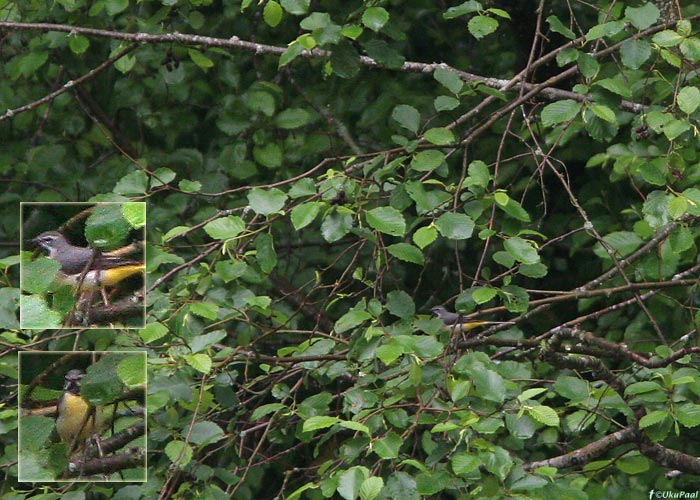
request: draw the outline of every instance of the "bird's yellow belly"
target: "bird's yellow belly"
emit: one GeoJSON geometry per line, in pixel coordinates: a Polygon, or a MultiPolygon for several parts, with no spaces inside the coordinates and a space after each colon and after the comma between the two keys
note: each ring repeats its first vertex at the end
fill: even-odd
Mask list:
{"type": "Polygon", "coordinates": [[[69,445],[74,442],[79,433],[78,442],[83,441],[88,438],[93,431],[94,427],[94,414],[87,418],[90,406],[82,397],[71,394],[64,394],[58,406],[58,417],[56,423],[56,428],[61,439],[65,443],[69,445]]]}

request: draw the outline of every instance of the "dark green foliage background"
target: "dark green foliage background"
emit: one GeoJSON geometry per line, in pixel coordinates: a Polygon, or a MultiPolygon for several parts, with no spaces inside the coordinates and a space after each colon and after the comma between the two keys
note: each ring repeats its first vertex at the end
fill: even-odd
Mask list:
{"type": "Polygon", "coordinates": [[[684,6],[685,21],[669,25],[652,2],[521,2],[345,1],[77,0],[0,2],[0,228],[2,284],[0,299],[2,402],[0,428],[3,498],[63,497],[292,499],[647,498],[649,490],[696,491],[700,465],[696,428],[700,421],[696,293],[700,163],[696,153],[700,96],[696,67],[700,57],[696,6],[684,6]],[[72,350],[145,349],[149,365],[148,482],[143,485],[18,484],[16,417],[17,350],[72,350]],[[144,330],[19,331],[19,201],[130,201],[148,202],[148,325],[144,330]],[[428,310],[440,302],[465,314],[480,310],[487,319],[516,320],[514,327],[467,338],[443,330],[428,310]],[[505,85],[527,65],[527,85],[505,85]],[[153,38],[123,40],[126,33],[147,33],[153,38]],[[99,68],[111,57],[131,47],[130,53],[99,68]],[[41,104],[37,100],[63,88],[67,90],[41,104]],[[11,23],[56,23],[54,27],[11,23]]]}

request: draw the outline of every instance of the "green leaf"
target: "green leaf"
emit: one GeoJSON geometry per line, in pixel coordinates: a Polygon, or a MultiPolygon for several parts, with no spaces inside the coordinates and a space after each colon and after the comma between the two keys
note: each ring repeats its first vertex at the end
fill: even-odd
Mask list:
{"type": "Polygon", "coordinates": [[[417,248],[407,243],[396,243],[387,247],[387,251],[393,256],[403,261],[412,263],[423,266],[425,262],[424,254],[417,248]]]}
{"type": "Polygon", "coordinates": [[[140,170],[136,170],[123,177],[118,181],[113,190],[114,193],[127,195],[128,194],[142,194],[146,193],[148,185],[148,178],[145,172],[140,170]]]}
{"type": "Polygon", "coordinates": [[[581,104],[574,100],[570,99],[564,99],[566,100],[557,101],[544,107],[541,114],[542,124],[547,127],[561,123],[568,122],[574,119],[578,114],[581,108],[581,104]]]}
{"type": "Polygon", "coordinates": [[[677,102],[680,109],[687,114],[691,114],[697,109],[700,104],[700,90],[694,86],[686,86],[680,90],[677,96],[677,102]]]}
{"type": "Polygon", "coordinates": [[[212,361],[210,357],[206,354],[200,353],[195,354],[185,355],[185,361],[193,368],[201,373],[208,374],[211,370],[212,365],[212,361]]]}
{"type": "Polygon", "coordinates": [[[670,65],[676,68],[680,68],[682,60],[676,53],[677,52],[665,49],[659,50],[659,54],[663,60],[667,62],[670,65]]]}
{"type": "Polygon", "coordinates": [[[328,243],[332,243],[339,240],[347,234],[349,233],[353,226],[353,220],[351,215],[344,213],[343,214],[335,212],[327,216],[324,220],[321,226],[321,234],[328,243]]]}
{"type": "Polygon", "coordinates": [[[367,222],[371,227],[380,232],[394,236],[404,236],[406,229],[406,223],[402,213],[392,207],[378,207],[366,212],[366,216],[367,222]]]}
{"type": "Polygon", "coordinates": [[[414,107],[402,104],[395,107],[392,113],[392,118],[402,126],[415,134],[418,130],[420,122],[420,114],[414,107]]]}
{"type": "MultiPolygon", "coordinates": [[[[686,251],[694,246],[694,240],[693,235],[689,228],[685,226],[679,226],[670,234],[669,241],[675,253],[680,253],[686,251]]],[[[671,203],[675,200],[679,199],[685,201],[685,199],[681,197],[675,197],[669,204],[669,208],[671,208],[671,203]]],[[[686,213],[684,209],[682,213],[686,213]]]]}
{"type": "Polygon", "coordinates": [[[131,227],[135,229],[140,229],[144,227],[146,223],[146,202],[129,202],[121,204],[121,214],[131,227]]]}
{"type": "Polygon", "coordinates": [[[577,62],[578,66],[581,73],[584,78],[591,79],[595,78],[598,73],[600,69],[600,65],[596,59],[589,54],[582,52],[578,52],[577,62]]]}
{"type": "Polygon", "coordinates": [[[369,436],[371,435],[369,428],[365,425],[358,422],[352,421],[348,421],[344,420],[339,422],[339,426],[348,429],[356,431],[361,432],[369,436]]]}
{"type": "MultiPolygon", "coordinates": [[[[617,258],[618,258],[628,255],[639,247],[643,242],[636,233],[624,231],[607,234],[603,239],[615,254],[617,258]]],[[[608,251],[600,245],[596,245],[594,249],[594,253],[603,259],[609,259],[608,251]]]]}
{"type": "Polygon", "coordinates": [[[384,485],[384,481],[381,477],[373,476],[374,477],[369,477],[363,481],[360,487],[359,492],[359,496],[360,500],[372,500],[376,499],[382,489],[384,485]]]}
{"type": "Polygon", "coordinates": [[[437,239],[438,233],[436,228],[432,226],[426,226],[420,228],[414,233],[412,238],[414,243],[421,249],[423,249],[432,243],[437,239]]]}
{"type": "Polygon", "coordinates": [[[50,309],[45,299],[38,295],[20,296],[20,324],[22,329],[45,329],[60,328],[62,325],[62,318],[59,313],[50,309]]]}
{"type": "Polygon", "coordinates": [[[222,240],[233,238],[237,236],[245,230],[245,224],[241,218],[237,216],[226,216],[212,221],[206,224],[203,228],[206,233],[212,238],[222,240]]]}
{"type": "Polygon", "coordinates": [[[547,266],[541,263],[534,264],[521,264],[518,270],[518,273],[531,278],[543,278],[548,274],[548,270],[547,266]]]}
{"type": "Polygon", "coordinates": [[[218,314],[219,306],[213,303],[209,302],[192,302],[189,307],[190,312],[198,316],[208,319],[213,320],[217,319],[218,314]]]}
{"type": "Polygon", "coordinates": [[[442,68],[437,68],[433,74],[434,78],[451,92],[456,95],[461,91],[464,85],[463,81],[455,71],[442,68]]]}
{"type": "Polygon", "coordinates": [[[591,104],[590,108],[594,113],[598,117],[610,123],[616,123],[616,116],[614,111],[608,107],[604,105],[596,104],[591,104]]]}
{"type": "Polygon", "coordinates": [[[192,352],[200,352],[215,346],[216,343],[220,342],[227,337],[227,332],[223,330],[215,330],[208,333],[197,335],[188,341],[188,345],[192,352]]]}
{"type": "Polygon", "coordinates": [[[674,31],[670,30],[663,30],[652,37],[653,42],[661,47],[672,47],[676,46],[682,42],[683,38],[682,36],[674,31]]]}
{"type": "Polygon", "coordinates": [[[512,217],[523,222],[530,222],[531,220],[530,216],[520,204],[520,203],[508,196],[507,193],[501,192],[497,192],[494,198],[496,200],[498,208],[499,208],[512,217]]]}
{"type": "Polygon", "coordinates": [[[270,117],[274,114],[276,107],[275,97],[270,92],[263,90],[254,90],[246,94],[245,104],[251,111],[258,112],[270,117]]]}
{"type": "Polygon", "coordinates": [[[491,33],[495,32],[498,27],[498,21],[490,17],[478,15],[471,18],[468,23],[468,30],[478,41],[491,33]]]}
{"type": "Polygon", "coordinates": [[[639,421],[639,429],[641,430],[664,421],[669,416],[669,412],[665,410],[655,410],[643,416],[639,421]]]}
{"type": "Polygon", "coordinates": [[[473,300],[478,304],[482,304],[487,302],[493,299],[497,294],[497,290],[493,288],[482,287],[473,289],[472,296],[473,300]]]}
{"type": "Polygon", "coordinates": [[[375,352],[376,357],[384,364],[387,366],[391,366],[395,361],[405,353],[404,347],[396,344],[388,344],[386,345],[382,345],[378,347],[375,352]]]}
{"type": "Polygon", "coordinates": [[[455,474],[460,475],[467,475],[472,473],[477,470],[482,465],[482,461],[477,455],[464,452],[453,455],[450,459],[451,467],[455,474]]]}
{"type": "Polygon", "coordinates": [[[368,312],[361,310],[350,310],[338,319],[335,324],[334,329],[337,333],[343,333],[359,325],[365,321],[371,318],[371,316],[368,312]]]}
{"type": "Polygon", "coordinates": [[[484,188],[488,186],[489,182],[492,180],[492,176],[486,164],[480,160],[475,160],[470,163],[468,167],[468,175],[467,184],[470,186],[476,185],[484,188]]]}
{"type": "Polygon", "coordinates": [[[549,24],[552,31],[560,34],[566,38],[572,40],[576,38],[575,33],[565,26],[555,15],[550,15],[545,21],[549,24]]]}
{"type": "Polygon", "coordinates": [[[505,382],[503,378],[496,372],[492,370],[480,368],[469,371],[476,390],[479,395],[484,399],[495,402],[500,404],[504,401],[506,393],[505,382]]]}
{"type": "Polygon", "coordinates": [[[188,465],[192,459],[193,453],[192,447],[183,441],[170,441],[164,448],[165,453],[172,463],[178,465],[181,469],[188,465]]]}
{"type": "Polygon", "coordinates": [[[621,75],[617,75],[613,78],[609,78],[598,80],[594,84],[612,92],[625,98],[632,98],[632,93],[629,87],[629,82],[625,81],[621,75]]]}
{"type": "Polygon", "coordinates": [[[255,422],[259,420],[263,417],[270,414],[283,410],[287,408],[284,404],[280,403],[269,403],[257,407],[254,409],[250,417],[250,421],[255,422]]]}
{"type": "Polygon", "coordinates": [[[168,328],[161,323],[157,322],[147,324],[144,328],[139,331],[139,334],[142,340],[147,344],[154,341],[164,337],[168,334],[168,328]]]}
{"type": "Polygon", "coordinates": [[[293,15],[302,15],[307,13],[310,5],[310,0],[280,0],[281,6],[289,13],[293,15]]]}
{"type": "Polygon", "coordinates": [[[291,218],[294,228],[298,231],[312,223],[315,219],[324,203],[320,202],[308,202],[297,206],[291,211],[291,218]]]}
{"type": "Polygon", "coordinates": [[[303,432],[312,432],[316,430],[324,429],[332,426],[340,422],[342,420],[340,418],[336,417],[322,415],[311,417],[304,422],[302,428],[303,432]]]}
{"type": "Polygon", "coordinates": [[[304,178],[295,182],[292,186],[288,193],[290,197],[295,199],[298,198],[315,195],[317,192],[315,184],[313,180],[308,178],[304,178]]]}
{"type": "Polygon", "coordinates": [[[89,39],[81,35],[76,34],[72,34],[69,38],[69,47],[73,53],[77,55],[81,55],[85,53],[89,47],[90,43],[89,39]]]}
{"type": "Polygon", "coordinates": [[[464,214],[447,212],[443,214],[436,220],[435,224],[439,232],[446,238],[456,240],[468,239],[472,235],[474,227],[474,222],[470,217],[464,214]]]}
{"type": "Polygon", "coordinates": [[[680,47],[681,52],[685,58],[693,62],[700,60],[700,39],[693,37],[691,38],[686,38],[681,42],[680,47]]]}
{"type": "Polygon", "coordinates": [[[665,160],[658,161],[659,159],[645,162],[639,166],[641,177],[648,183],[659,186],[664,186],[666,183],[666,169],[665,160]]]}
{"type": "Polygon", "coordinates": [[[335,47],[331,56],[331,67],[334,73],[338,75],[339,77],[348,79],[353,78],[359,73],[361,65],[360,64],[360,57],[356,50],[348,42],[342,42],[335,47]]]}
{"type": "Polygon", "coordinates": [[[309,112],[301,108],[288,108],[278,114],[275,118],[276,125],[280,128],[290,130],[302,127],[311,122],[312,116],[309,112]]]}
{"type": "Polygon", "coordinates": [[[667,123],[663,130],[665,136],[670,140],[674,140],[682,134],[691,129],[691,126],[687,119],[682,120],[674,119],[667,123]]]}
{"type": "Polygon", "coordinates": [[[577,61],[579,53],[576,49],[572,48],[568,48],[558,52],[556,56],[556,60],[559,67],[563,67],[577,61]]]}
{"type": "Polygon", "coordinates": [[[700,215],[700,191],[696,188],[689,188],[683,191],[682,196],[687,200],[688,204],[688,213],[695,215],[700,215]]]}
{"type": "Polygon", "coordinates": [[[360,37],[360,36],[364,31],[363,27],[356,25],[352,24],[350,25],[345,25],[341,30],[341,34],[347,38],[352,39],[350,40],[355,40],[360,37]]]}
{"type": "Polygon", "coordinates": [[[109,0],[104,3],[105,9],[108,15],[113,16],[122,12],[128,8],[129,4],[129,0],[109,0]]]}
{"type": "Polygon", "coordinates": [[[224,431],[216,423],[209,421],[201,421],[203,422],[198,422],[193,425],[189,435],[189,441],[193,444],[197,446],[215,443],[219,441],[225,437],[224,431]]]}
{"type": "Polygon", "coordinates": [[[251,208],[257,213],[263,215],[269,215],[277,213],[283,208],[287,198],[286,193],[276,188],[265,189],[255,188],[250,190],[247,196],[251,208]]]}
{"type": "Polygon", "coordinates": [[[366,467],[358,466],[354,466],[338,475],[337,492],[344,500],[356,500],[360,493],[360,490],[365,481],[369,476],[369,471],[366,467]]]}
{"type": "Polygon", "coordinates": [[[277,266],[277,257],[274,245],[274,240],[272,235],[268,233],[261,233],[255,238],[256,259],[263,273],[268,274],[277,266]]]}
{"type": "Polygon", "coordinates": [[[201,69],[206,72],[210,68],[214,66],[214,62],[199,51],[195,49],[188,49],[188,54],[193,62],[201,69]]]}
{"type": "Polygon", "coordinates": [[[282,164],[283,154],[282,148],[277,143],[269,142],[263,145],[256,145],[253,149],[253,156],[256,162],[265,167],[273,169],[279,168],[282,164]]]}
{"type": "Polygon", "coordinates": [[[482,5],[477,1],[473,0],[469,0],[457,6],[451,7],[443,14],[444,19],[451,19],[465,15],[470,13],[477,12],[483,9],[482,5]]]}
{"type": "Polygon", "coordinates": [[[151,188],[159,187],[168,184],[176,178],[176,173],[172,170],[166,167],[162,167],[155,170],[150,180],[151,188]]]}
{"type": "Polygon", "coordinates": [[[42,294],[48,291],[52,285],[61,267],[58,261],[42,256],[33,261],[22,264],[22,290],[29,293],[42,294]]]}
{"type": "Polygon", "coordinates": [[[652,381],[643,381],[639,382],[633,383],[626,387],[625,392],[624,391],[625,396],[634,395],[638,395],[653,392],[663,393],[663,387],[656,382],[652,381]]]}
{"type": "Polygon", "coordinates": [[[411,168],[420,172],[426,172],[431,171],[439,167],[444,163],[445,154],[438,150],[425,150],[415,154],[411,162],[411,168]]]}
{"type": "Polygon", "coordinates": [[[388,22],[389,18],[389,13],[382,7],[371,7],[366,9],[362,16],[362,24],[373,31],[377,32],[388,22]]]}
{"type": "Polygon", "coordinates": [[[392,431],[390,431],[386,436],[373,442],[371,446],[373,452],[381,458],[387,460],[398,458],[399,450],[403,443],[403,439],[399,435],[392,431]]]}
{"type": "Polygon", "coordinates": [[[305,47],[296,41],[294,41],[288,45],[288,47],[285,51],[280,57],[278,64],[278,67],[281,68],[285,66],[291,62],[304,52],[305,47]]]}
{"type": "Polygon", "coordinates": [[[700,405],[691,403],[687,403],[680,406],[677,411],[677,415],[678,422],[685,427],[689,428],[693,428],[700,425],[700,405]]]}
{"type": "Polygon", "coordinates": [[[21,76],[26,78],[32,75],[45,64],[49,57],[49,52],[42,50],[30,51],[27,55],[21,57],[17,66],[18,73],[12,75],[14,81],[21,76]]]}
{"type": "Polygon", "coordinates": [[[227,283],[235,280],[243,276],[248,269],[248,265],[244,262],[235,260],[224,260],[216,263],[215,270],[216,274],[227,283]]]}
{"type": "Polygon", "coordinates": [[[199,192],[202,186],[199,181],[193,181],[184,179],[179,182],[178,186],[183,192],[190,193],[199,192]]]}
{"type": "Polygon", "coordinates": [[[415,305],[412,297],[402,290],[395,290],[388,293],[386,306],[388,311],[395,316],[404,319],[409,319],[415,315],[415,305]]]}
{"type": "Polygon", "coordinates": [[[527,407],[527,413],[535,420],[547,426],[558,427],[560,423],[558,414],[554,409],[548,406],[538,405],[538,406],[527,407]]]}
{"type": "Polygon", "coordinates": [[[519,402],[523,403],[543,393],[547,392],[547,388],[532,388],[524,391],[517,398],[519,402]]]}
{"type": "Polygon", "coordinates": [[[517,261],[527,264],[534,264],[539,262],[539,256],[535,247],[531,241],[518,237],[513,237],[505,240],[504,245],[505,250],[517,261]]]}
{"type": "Polygon", "coordinates": [[[435,110],[439,112],[444,111],[450,111],[456,108],[460,105],[460,101],[454,97],[448,96],[437,96],[434,100],[434,106],[435,110]]]}
{"type": "MultiPolygon", "coordinates": [[[[629,456],[623,457],[615,463],[616,467],[625,474],[631,475],[640,474],[649,470],[650,466],[649,460],[645,457],[638,455],[629,456]]],[[[647,5],[653,5],[652,3],[647,5]]]]}
{"type": "Polygon", "coordinates": [[[373,39],[363,44],[364,49],[371,58],[379,64],[392,69],[400,69],[405,62],[405,58],[395,49],[389,45],[385,40],[373,39]]]}
{"type": "Polygon", "coordinates": [[[593,26],[586,34],[586,41],[590,41],[605,37],[611,37],[615,35],[624,29],[625,23],[622,21],[613,21],[593,26]]]}
{"type": "Polygon", "coordinates": [[[496,8],[488,8],[485,12],[491,13],[499,17],[506,19],[511,19],[511,18],[510,14],[506,11],[502,9],[496,8]]]}
{"type": "Polygon", "coordinates": [[[564,375],[557,378],[557,380],[554,384],[554,391],[558,394],[574,402],[580,402],[588,400],[589,394],[588,383],[580,378],[567,376],[564,375]]]}
{"type": "Polygon", "coordinates": [[[263,10],[263,18],[266,24],[273,28],[277,26],[281,22],[283,15],[283,10],[279,3],[274,0],[268,0],[263,10]]]}
{"type": "Polygon", "coordinates": [[[433,144],[438,145],[448,145],[454,143],[455,139],[454,135],[451,130],[443,127],[435,127],[437,128],[432,128],[426,131],[424,135],[425,140],[433,144]]]}
{"type": "Polygon", "coordinates": [[[639,30],[645,30],[654,24],[658,19],[660,15],[660,11],[654,3],[648,2],[637,8],[628,6],[625,10],[625,17],[630,20],[631,24],[639,30]]]}

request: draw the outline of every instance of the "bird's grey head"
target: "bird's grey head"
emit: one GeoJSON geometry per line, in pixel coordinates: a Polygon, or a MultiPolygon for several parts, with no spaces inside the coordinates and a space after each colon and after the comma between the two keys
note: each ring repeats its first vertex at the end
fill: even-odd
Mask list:
{"type": "Polygon", "coordinates": [[[65,376],[64,390],[76,394],[78,394],[80,390],[80,382],[84,375],[84,371],[77,369],[72,369],[67,372],[65,376]]]}
{"type": "Polygon", "coordinates": [[[50,256],[51,256],[58,250],[70,245],[67,239],[60,233],[56,231],[47,231],[30,240],[37,245],[50,256]]]}
{"type": "Polygon", "coordinates": [[[438,305],[431,308],[431,312],[438,316],[439,317],[441,317],[448,312],[443,306],[439,305],[438,305]]]}

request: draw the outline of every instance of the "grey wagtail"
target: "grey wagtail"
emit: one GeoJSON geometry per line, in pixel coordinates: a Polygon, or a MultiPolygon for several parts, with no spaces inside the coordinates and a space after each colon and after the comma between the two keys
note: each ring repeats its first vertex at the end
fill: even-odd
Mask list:
{"type": "Polygon", "coordinates": [[[40,247],[48,257],[60,263],[61,269],[57,278],[57,282],[75,287],[80,286],[80,290],[89,291],[112,286],[133,275],[145,272],[145,263],[134,260],[130,260],[120,256],[107,254],[100,254],[91,248],[72,245],[63,234],[56,231],[48,231],[39,235],[31,241],[40,247]]]}
{"type": "Polygon", "coordinates": [[[56,428],[61,440],[69,446],[79,447],[98,427],[98,420],[100,416],[97,408],[91,414],[90,405],[80,394],[80,381],[85,374],[79,369],[71,369],[65,376],[64,391],[57,404],[57,413],[56,428]]]}
{"type": "Polygon", "coordinates": [[[515,324],[511,321],[490,321],[472,320],[465,318],[460,314],[447,311],[443,306],[434,306],[431,310],[438,318],[442,320],[446,329],[459,332],[468,332],[473,329],[481,326],[492,325],[515,324]]]}

